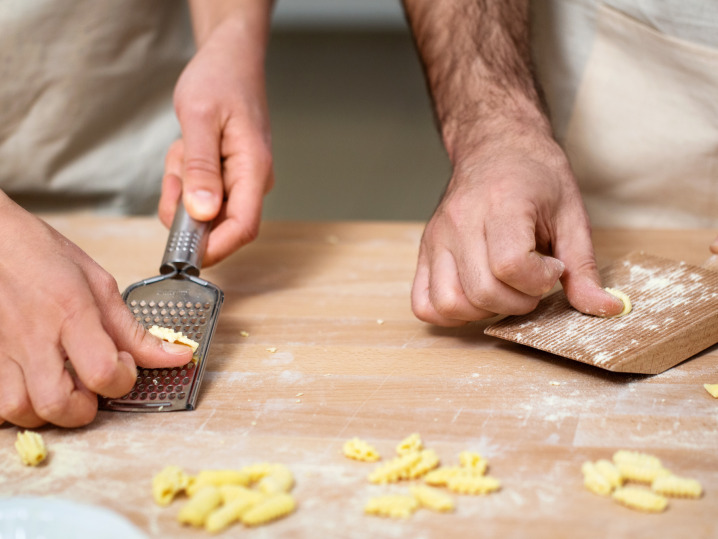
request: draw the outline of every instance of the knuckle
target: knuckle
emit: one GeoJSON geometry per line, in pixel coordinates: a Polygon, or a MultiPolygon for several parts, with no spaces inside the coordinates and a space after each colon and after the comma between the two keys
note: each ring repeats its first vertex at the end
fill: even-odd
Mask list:
{"type": "Polygon", "coordinates": [[[60,394],[44,396],[36,405],[35,410],[38,416],[44,419],[49,420],[56,418],[62,417],[67,408],[70,397],[60,394]]]}
{"type": "Polygon", "coordinates": [[[99,392],[111,386],[115,380],[117,373],[116,364],[115,364],[109,360],[97,361],[93,366],[93,371],[84,382],[89,389],[95,392],[99,392]]]}
{"type": "Polygon", "coordinates": [[[445,318],[458,318],[461,311],[461,301],[459,295],[452,291],[448,291],[440,294],[432,299],[432,306],[437,313],[445,318]]]}
{"type": "Polygon", "coordinates": [[[510,254],[502,257],[495,261],[491,260],[491,270],[494,276],[501,281],[507,283],[518,281],[522,276],[524,267],[523,260],[514,254],[510,254]]]}
{"type": "Polygon", "coordinates": [[[24,416],[32,411],[32,406],[27,398],[16,396],[6,396],[0,403],[0,417],[10,421],[24,416]]]}
{"type": "Polygon", "coordinates": [[[185,172],[185,181],[192,184],[193,176],[198,174],[205,175],[219,176],[221,173],[219,163],[212,159],[198,156],[194,156],[186,159],[184,166],[185,172]]]}

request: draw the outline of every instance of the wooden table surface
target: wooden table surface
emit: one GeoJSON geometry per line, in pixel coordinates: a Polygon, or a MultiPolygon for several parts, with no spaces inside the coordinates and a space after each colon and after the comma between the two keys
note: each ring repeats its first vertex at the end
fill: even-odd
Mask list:
{"type": "MultiPolygon", "coordinates": [[[[153,537],[206,537],[205,531],[180,527],[174,520],[182,501],[163,509],[152,503],[150,477],[169,462],[193,472],[203,468],[238,467],[263,460],[286,463],[296,474],[299,510],[289,518],[253,531],[234,526],[223,537],[359,538],[368,537],[634,538],[641,537],[718,537],[718,402],[703,389],[703,383],[718,383],[718,352],[715,347],[658,376],[615,374],[482,335],[486,321],[458,329],[442,329],[419,322],[411,314],[409,296],[422,225],[415,223],[265,223],[258,240],[215,268],[202,274],[227,294],[196,412],[141,414],[103,412],[86,428],[72,430],[40,428],[52,454],[47,464],[35,470],[21,466],[13,448],[16,427],[0,426],[0,495],[50,495],[108,507],[124,515],[153,537]],[[373,465],[347,460],[340,451],[344,441],[357,435],[373,443],[384,456],[391,456],[398,440],[417,431],[447,464],[455,463],[460,450],[476,450],[490,460],[490,473],[503,481],[503,490],[488,497],[457,496],[457,512],[447,515],[421,510],[406,522],[363,516],[362,508],[368,497],[389,492],[407,492],[407,485],[375,486],[365,480],[373,465]],[[580,466],[587,459],[608,458],[620,447],[656,453],[674,473],[700,479],[706,492],[700,501],[673,500],[666,514],[639,514],[584,490],[580,466]]],[[[152,218],[104,218],[71,215],[47,218],[50,223],[83,248],[118,279],[120,288],[157,273],[167,232],[152,218]]],[[[600,265],[633,249],[699,264],[706,258],[713,231],[597,231],[594,236],[600,265]]]]}

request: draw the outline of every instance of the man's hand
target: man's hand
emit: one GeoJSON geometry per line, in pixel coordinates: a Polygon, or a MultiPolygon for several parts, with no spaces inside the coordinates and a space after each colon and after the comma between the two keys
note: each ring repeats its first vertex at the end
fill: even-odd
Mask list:
{"type": "Polygon", "coordinates": [[[120,397],[129,391],[136,380],[136,364],[145,367],[174,367],[188,362],[193,354],[188,347],[166,343],[147,333],[131,314],[122,300],[114,279],[77,247],[53,229],[12,202],[0,191],[0,222],[3,232],[0,242],[0,369],[0,423],[7,421],[22,427],[33,428],[48,422],[65,427],[77,427],[90,423],[97,412],[97,394],[109,397],[120,397]],[[73,377],[65,367],[66,360],[70,361],[77,376],[73,377]]]}
{"type": "Polygon", "coordinates": [[[551,289],[560,278],[571,305],[584,313],[605,316],[618,314],[624,305],[602,289],[591,242],[589,221],[565,155],[554,141],[532,73],[528,45],[528,0],[403,0],[423,60],[442,134],[454,171],[442,201],[427,226],[422,241],[412,295],[413,311],[419,319],[439,325],[455,326],[501,314],[524,314],[534,309],[543,294],[551,289]]]}
{"type": "Polygon", "coordinates": [[[264,78],[264,61],[271,5],[267,0],[194,0],[191,4],[196,37],[199,49],[180,77],[175,90],[175,108],[181,125],[183,138],[173,144],[167,154],[159,214],[164,224],[169,227],[181,196],[190,216],[201,221],[215,220],[204,260],[205,267],[216,263],[256,237],[260,223],[263,196],[271,190],[274,181],[272,165],[269,121],[264,78]]]}

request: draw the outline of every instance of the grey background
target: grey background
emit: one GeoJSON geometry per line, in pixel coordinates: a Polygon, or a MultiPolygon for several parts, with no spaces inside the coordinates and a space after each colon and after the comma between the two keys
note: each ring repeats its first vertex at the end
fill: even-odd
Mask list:
{"type": "Polygon", "coordinates": [[[398,0],[279,0],[275,12],[267,62],[268,95],[272,125],[276,186],[265,200],[264,219],[325,220],[357,219],[402,220],[426,220],[432,213],[450,175],[450,166],[436,129],[421,68],[398,0]]]}

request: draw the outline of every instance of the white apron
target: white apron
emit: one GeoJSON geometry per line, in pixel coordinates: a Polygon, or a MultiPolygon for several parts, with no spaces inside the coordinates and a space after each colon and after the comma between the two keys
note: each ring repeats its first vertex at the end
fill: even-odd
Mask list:
{"type": "Polygon", "coordinates": [[[533,4],[534,30],[534,51],[540,78],[546,91],[556,135],[565,148],[580,186],[592,223],[596,226],[672,228],[677,227],[718,227],[718,2],[701,0],[633,0],[613,1],[611,6],[590,0],[538,0],[533,4]]]}
{"type": "Polygon", "coordinates": [[[83,200],[121,211],[152,211],[159,191],[165,153],[170,143],[179,136],[179,128],[172,109],[172,91],[179,74],[194,51],[186,3],[179,0],[0,0],[0,188],[18,200],[83,200]]]}

